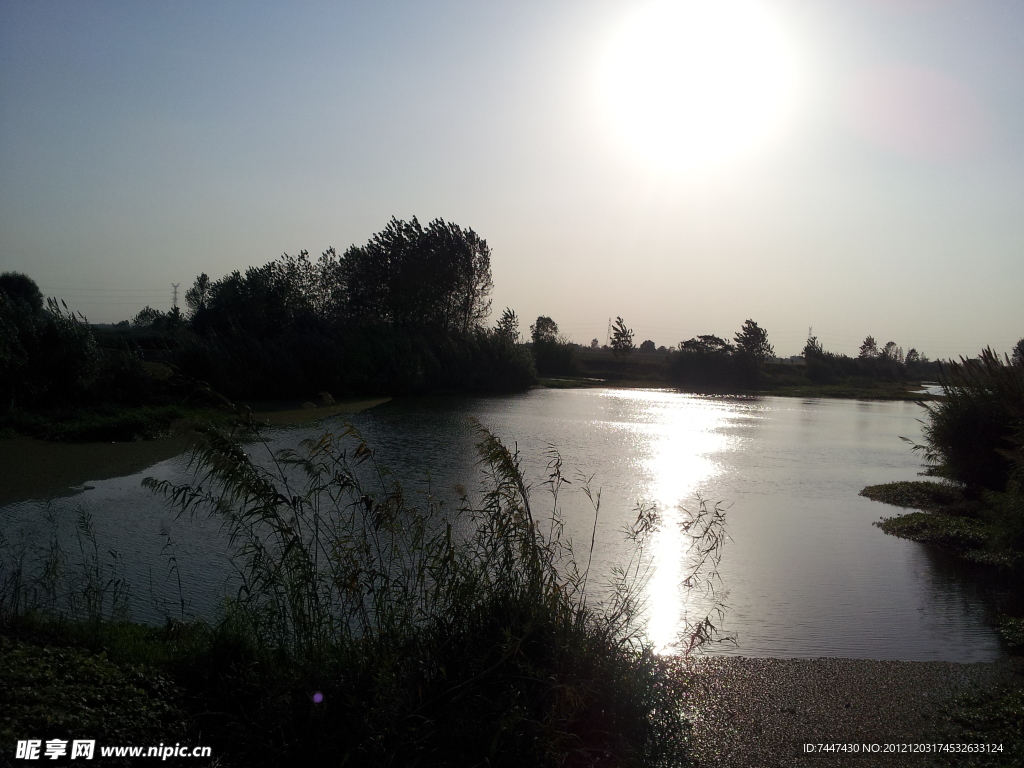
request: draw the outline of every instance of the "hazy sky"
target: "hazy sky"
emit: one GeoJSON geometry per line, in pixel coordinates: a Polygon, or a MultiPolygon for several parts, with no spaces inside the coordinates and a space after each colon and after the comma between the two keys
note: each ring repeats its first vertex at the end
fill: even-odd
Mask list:
{"type": "Polygon", "coordinates": [[[216,277],[304,249],[314,254],[367,240],[391,218],[445,219],[476,230],[492,247],[495,316],[510,305],[527,325],[539,314],[551,315],[576,342],[604,337],[609,316],[622,315],[637,337],[668,345],[700,333],[731,336],[748,317],[765,326],[778,354],[798,354],[810,325],[827,349],[854,354],[866,334],[941,357],[974,354],[987,344],[1007,351],[1024,332],[1024,4],[1014,0],[734,0],[735,36],[714,18],[689,37],[665,2],[646,8],[635,0],[395,1],[314,3],[0,0],[0,270],[21,270],[97,323],[128,318],[146,305],[169,309],[173,282],[185,290],[200,271],[216,277]],[[705,123],[704,85],[737,112],[729,127],[705,123]],[[734,125],[750,131],[746,145],[731,136],[734,125]],[[766,76],[783,71],[778,97],[766,76]]]}

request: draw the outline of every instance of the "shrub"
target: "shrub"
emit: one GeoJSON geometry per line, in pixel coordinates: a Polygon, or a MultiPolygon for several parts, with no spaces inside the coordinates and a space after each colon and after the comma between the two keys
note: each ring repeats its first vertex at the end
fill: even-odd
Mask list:
{"type": "Polygon", "coordinates": [[[1006,489],[1013,464],[1010,453],[1014,446],[1013,437],[1020,434],[1024,423],[1024,367],[1004,364],[991,349],[986,348],[977,360],[964,360],[943,366],[940,382],[944,398],[925,405],[928,413],[923,432],[925,444],[916,448],[922,451],[930,466],[929,473],[975,488],[1002,491],[1006,489]]]}

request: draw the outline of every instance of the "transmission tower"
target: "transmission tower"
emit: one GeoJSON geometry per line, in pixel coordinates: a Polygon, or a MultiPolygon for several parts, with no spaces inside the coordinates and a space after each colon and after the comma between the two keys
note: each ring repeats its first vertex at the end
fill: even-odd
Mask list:
{"type": "Polygon", "coordinates": [[[180,283],[172,284],[173,291],[172,308],[177,308],[178,304],[178,290],[180,283]]]}

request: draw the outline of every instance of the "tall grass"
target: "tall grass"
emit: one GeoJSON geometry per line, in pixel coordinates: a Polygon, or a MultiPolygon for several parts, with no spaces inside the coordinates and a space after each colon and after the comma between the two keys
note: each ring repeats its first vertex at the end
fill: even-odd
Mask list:
{"type": "Polygon", "coordinates": [[[72,620],[95,626],[100,623],[127,619],[130,586],[125,578],[122,559],[116,551],[102,549],[96,535],[91,516],[79,508],[73,529],[74,543],[70,549],[59,535],[62,527],[54,508],[48,505],[43,516],[49,533],[44,540],[31,543],[24,540],[14,541],[0,528],[0,628],[36,616],[72,620]]]}
{"type": "Polygon", "coordinates": [[[925,405],[927,416],[923,431],[925,444],[916,447],[930,464],[930,474],[963,484],[972,489],[1005,490],[1011,475],[1015,447],[1019,457],[1024,428],[1024,366],[1003,361],[989,348],[985,348],[978,359],[944,364],[940,378],[944,398],[925,405]]]}
{"type": "MultiPolygon", "coordinates": [[[[213,515],[222,520],[233,546],[239,586],[217,624],[194,626],[171,619],[163,630],[124,624],[127,590],[116,555],[103,551],[87,516],[79,516],[70,550],[54,536],[33,551],[7,543],[0,576],[0,624],[10,627],[33,617],[63,618],[63,640],[109,650],[120,663],[157,665],[171,675],[193,714],[190,728],[234,765],[276,765],[301,761],[314,765],[628,765],[687,765],[688,728],[681,709],[679,681],[645,638],[642,599],[649,560],[645,547],[661,523],[656,508],[638,504],[636,517],[624,532],[632,544],[632,555],[602,591],[589,571],[602,504],[587,478],[574,479],[594,504],[588,549],[577,552],[566,532],[558,500],[568,484],[558,452],[550,450],[547,477],[539,490],[528,486],[517,452],[477,424],[482,489],[451,508],[429,495],[407,496],[355,431],[347,427],[302,444],[298,450],[271,451],[249,418],[241,435],[206,428],[192,459],[192,478],[183,484],[147,479],[146,486],[168,498],[182,516],[213,515]]],[[[723,511],[704,505],[682,525],[694,543],[687,585],[694,589],[721,556],[723,511]]],[[[680,644],[687,652],[714,638],[717,629],[709,617],[692,625],[680,644]]]]}
{"type": "MultiPolygon", "coordinates": [[[[148,479],[148,487],[167,496],[183,515],[219,515],[237,548],[240,588],[220,632],[231,637],[221,668],[245,669],[262,702],[220,724],[245,736],[244,759],[251,764],[300,759],[337,765],[684,765],[687,727],[660,661],[644,638],[640,601],[644,583],[644,543],[659,524],[654,508],[642,507],[626,533],[634,544],[634,557],[599,601],[590,597],[589,570],[566,537],[557,497],[565,481],[557,453],[551,454],[547,482],[551,505],[539,512],[516,453],[479,425],[478,444],[484,487],[476,504],[466,496],[455,511],[433,498],[409,499],[351,427],[272,455],[266,466],[254,460],[233,437],[210,430],[194,457],[195,478],[186,485],[148,479]],[[321,692],[328,707],[309,703],[313,691],[321,692]],[[296,680],[304,684],[305,694],[296,695],[296,680]]],[[[716,557],[721,547],[721,510],[703,507],[692,530],[700,557],[716,557]]],[[[686,643],[691,648],[707,639],[714,625],[701,623],[686,643]]],[[[595,532],[600,497],[586,486],[595,508],[595,532]]]]}

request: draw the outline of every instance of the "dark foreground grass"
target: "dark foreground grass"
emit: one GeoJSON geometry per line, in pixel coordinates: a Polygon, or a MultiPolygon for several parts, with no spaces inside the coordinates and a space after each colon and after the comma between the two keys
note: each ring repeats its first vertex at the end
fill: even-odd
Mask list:
{"type": "Polygon", "coordinates": [[[986,745],[1001,745],[1002,751],[987,753],[962,753],[944,756],[940,764],[967,768],[982,767],[1005,768],[1024,765],[1024,674],[1018,666],[1013,677],[988,690],[975,692],[956,698],[942,709],[941,715],[953,723],[958,732],[958,742],[986,745]]]}
{"type": "MultiPolygon", "coordinates": [[[[371,451],[351,431],[308,443],[302,452],[279,452],[263,467],[251,458],[260,442],[241,445],[229,436],[209,428],[195,458],[195,481],[179,486],[150,481],[183,515],[218,515],[232,536],[242,587],[220,621],[212,625],[171,622],[161,630],[117,621],[117,579],[94,557],[62,620],[58,609],[60,557],[47,555],[34,582],[27,570],[6,568],[0,588],[0,613],[6,633],[2,688],[23,691],[37,679],[43,690],[3,720],[6,755],[11,737],[38,738],[51,726],[77,738],[108,738],[138,744],[177,741],[212,746],[219,765],[472,766],[686,766],[689,728],[682,715],[681,693],[645,639],[638,618],[646,537],[659,525],[655,510],[641,507],[628,533],[635,545],[634,559],[619,571],[600,602],[588,595],[588,569],[564,537],[556,498],[565,481],[557,453],[549,456],[551,509],[539,518],[515,454],[481,428],[480,449],[485,485],[479,500],[453,513],[428,497],[413,504],[374,462],[371,451]],[[113,699],[139,704],[143,697],[152,716],[128,723],[113,699]],[[53,696],[67,701],[69,714],[42,721],[53,696]]],[[[697,562],[714,562],[721,545],[721,510],[701,507],[686,525],[697,543],[697,562]]],[[[709,621],[693,627],[694,643],[714,632],[709,621]]]]}
{"type": "Polygon", "coordinates": [[[97,652],[73,645],[48,643],[38,633],[34,640],[16,639],[0,635],[0,765],[14,756],[16,741],[31,738],[41,740],[87,738],[108,745],[153,745],[185,740],[188,734],[188,715],[183,706],[183,694],[167,671],[149,665],[122,660],[117,664],[103,651],[97,652]]]}
{"type": "Polygon", "coordinates": [[[174,424],[187,418],[201,415],[208,418],[211,414],[175,405],[164,405],[131,407],[112,404],[88,407],[56,409],[32,412],[15,410],[7,413],[2,424],[11,437],[15,434],[53,441],[82,442],[136,441],[156,439],[170,434],[174,424]]]}

